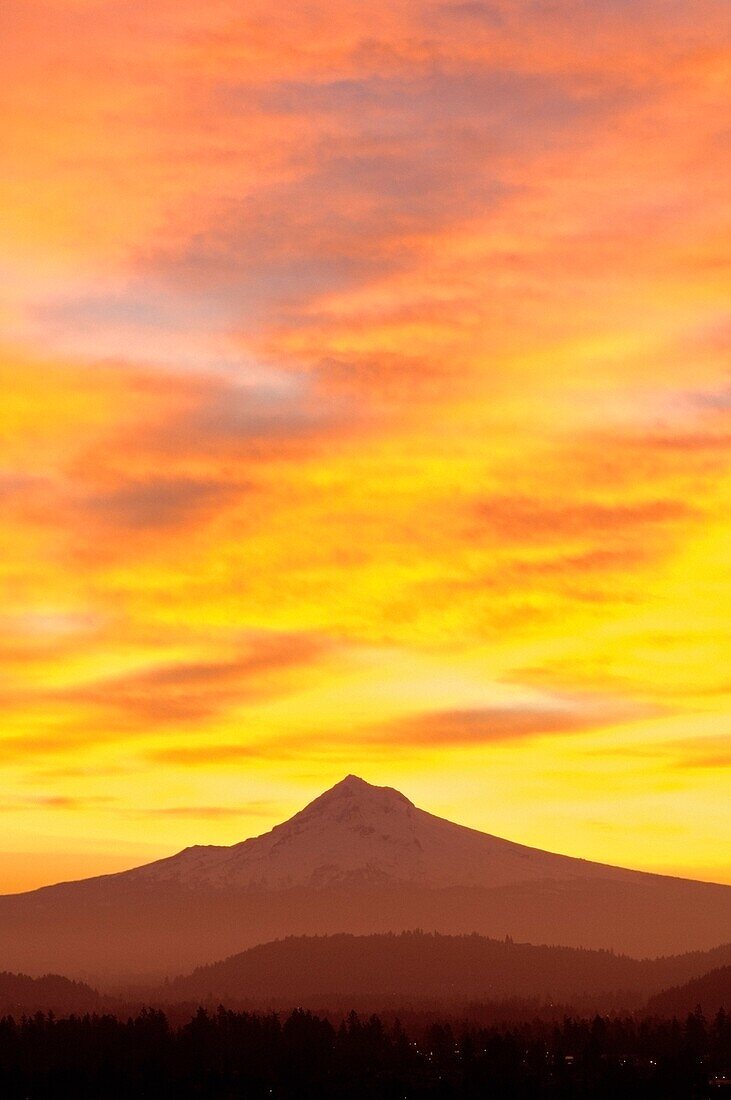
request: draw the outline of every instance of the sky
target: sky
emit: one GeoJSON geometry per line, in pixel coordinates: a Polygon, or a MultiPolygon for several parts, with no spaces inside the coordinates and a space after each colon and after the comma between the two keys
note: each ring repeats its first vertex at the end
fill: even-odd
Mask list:
{"type": "Polygon", "coordinates": [[[314,0],[302,5],[259,0],[4,0],[0,159],[0,892],[137,865],[195,843],[231,843],[264,831],[350,772],[399,789],[429,811],[525,844],[633,867],[731,883],[731,509],[731,59],[729,8],[716,0],[314,0]]]}

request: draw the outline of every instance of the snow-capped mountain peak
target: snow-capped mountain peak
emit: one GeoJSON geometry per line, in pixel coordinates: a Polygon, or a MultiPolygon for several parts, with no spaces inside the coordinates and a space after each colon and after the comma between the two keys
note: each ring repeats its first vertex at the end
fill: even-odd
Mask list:
{"type": "Polygon", "coordinates": [[[441,819],[417,808],[408,798],[393,788],[375,786],[354,775],[348,775],[288,820],[262,835],[228,847],[198,846],[186,849],[177,855],[126,873],[138,880],[254,890],[395,883],[434,887],[473,886],[491,887],[540,879],[633,876],[630,872],[524,847],[441,819]]]}
{"type": "Polygon", "coordinates": [[[419,864],[422,854],[417,835],[417,809],[404,795],[392,788],[374,786],[354,775],[348,775],[293,816],[267,833],[228,847],[194,846],[174,856],[128,873],[146,879],[272,889],[303,885],[318,886],[342,882],[357,883],[422,880],[425,874],[419,864]]]}
{"type": "Polygon", "coordinates": [[[303,822],[312,822],[320,818],[334,819],[342,824],[361,815],[365,818],[391,814],[408,816],[408,811],[416,809],[409,799],[394,788],[374,786],[355,775],[350,774],[319,796],[293,817],[286,825],[303,822]]]}

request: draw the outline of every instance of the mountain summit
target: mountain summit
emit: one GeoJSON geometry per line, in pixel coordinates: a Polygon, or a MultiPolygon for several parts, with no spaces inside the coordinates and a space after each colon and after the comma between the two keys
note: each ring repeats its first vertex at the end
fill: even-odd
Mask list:
{"type": "Polygon", "coordinates": [[[424,858],[425,820],[431,816],[417,809],[404,795],[392,788],[374,786],[351,774],[290,818],[267,833],[231,846],[193,846],[174,856],[124,874],[143,880],[207,885],[214,887],[233,885],[254,889],[284,889],[296,886],[319,887],[335,883],[400,882],[424,882],[441,876],[432,874],[424,858]]]}
{"type": "Polygon", "coordinates": [[[266,833],[230,846],[192,846],[171,857],[122,873],[48,887],[26,894],[0,897],[0,968],[36,973],[54,970],[80,977],[174,973],[279,937],[344,932],[367,934],[422,928],[447,934],[478,933],[530,942],[613,949],[631,954],[656,955],[711,948],[731,938],[731,888],[622,869],[538,850],[455,824],[420,809],[396,789],[374,786],[351,774],[286,821],[266,833]]]}

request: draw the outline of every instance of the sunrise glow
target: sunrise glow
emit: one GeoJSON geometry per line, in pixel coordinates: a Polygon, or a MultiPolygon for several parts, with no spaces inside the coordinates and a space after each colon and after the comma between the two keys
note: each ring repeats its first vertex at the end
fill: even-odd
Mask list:
{"type": "Polygon", "coordinates": [[[131,866],[195,843],[230,843],[266,830],[348,772],[400,789],[429,811],[525,844],[630,867],[730,882],[731,646],[731,171],[728,9],[714,2],[393,2],[289,5],[182,0],[8,0],[0,17],[5,48],[0,155],[1,802],[0,893],[131,866]]]}

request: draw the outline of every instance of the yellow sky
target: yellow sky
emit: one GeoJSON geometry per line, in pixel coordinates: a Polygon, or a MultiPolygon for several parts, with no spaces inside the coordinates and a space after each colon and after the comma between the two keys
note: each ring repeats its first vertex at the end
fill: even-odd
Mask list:
{"type": "Polygon", "coordinates": [[[1,892],[132,865],[193,843],[230,843],[266,829],[348,772],[399,787],[425,809],[524,843],[629,866],[730,881],[731,624],[731,180],[729,22],[718,3],[673,0],[457,3],[316,1],[304,7],[189,0],[8,0],[0,20],[7,61],[2,78],[0,164],[0,534],[1,892]]]}

